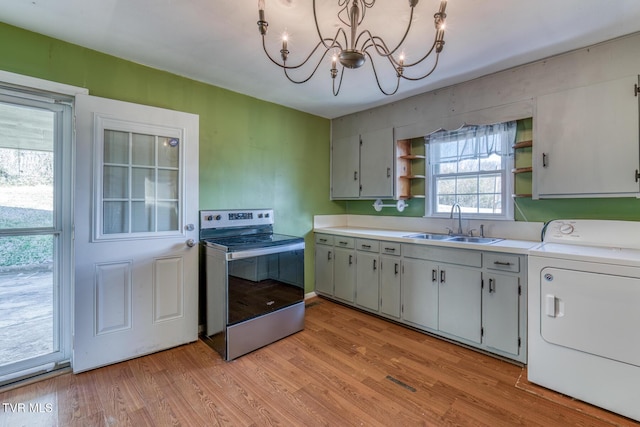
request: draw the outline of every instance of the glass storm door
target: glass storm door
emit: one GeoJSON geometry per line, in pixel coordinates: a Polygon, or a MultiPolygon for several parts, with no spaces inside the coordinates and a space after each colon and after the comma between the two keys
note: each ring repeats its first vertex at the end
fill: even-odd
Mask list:
{"type": "Polygon", "coordinates": [[[70,203],[64,201],[70,200],[71,117],[71,104],[42,94],[31,95],[0,87],[0,385],[5,384],[68,364],[70,355],[70,252],[70,203]]]}

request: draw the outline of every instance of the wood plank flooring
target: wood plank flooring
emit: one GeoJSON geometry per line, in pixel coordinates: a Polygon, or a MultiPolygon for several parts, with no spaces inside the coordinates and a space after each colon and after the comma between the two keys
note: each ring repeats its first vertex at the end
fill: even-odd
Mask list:
{"type": "Polygon", "coordinates": [[[234,361],[226,363],[202,341],[81,374],[67,374],[0,393],[0,426],[257,426],[270,425],[293,426],[515,426],[606,426],[639,425],[630,420],[528,383],[523,368],[394,324],[323,299],[308,300],[305,330],[234,361]]]}

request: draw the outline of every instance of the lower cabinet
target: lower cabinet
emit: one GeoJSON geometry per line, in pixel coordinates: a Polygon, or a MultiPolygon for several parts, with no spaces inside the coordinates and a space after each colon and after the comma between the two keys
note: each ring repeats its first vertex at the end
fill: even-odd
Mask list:
{"type": "Polygon", "coordinates": [[[407,322],[419,327],[427,328],[433,330],[438,330],[438,290],[439,288],[437,280],[431,280],[433,271],[437,270],[437,264],[424,260],[407,258],[403,258],[402,263],[402,319],[407,322]]]}
{"type": "Polygon", "coordinates": [[[464,249],[350,238],[317,234],[316,239],[316,292],[320,294],[421,330],[463,343],[526,364],[526,257],[522,255],[464,249]]]}
{"type": "Polygon", "coordinates": [[[353,248],[353,243],[350,248],[340,247],[335,247],[334,272],[334,296],[339,299],[353,304],[355,300],[356,282],[356,266],[355,251],[353,248]]]}
{"type": "Polygon", "coordinates": [[[481,342],[482,275],[478,269],[463,268],[451,265],[439,265],[437,277],[439,282],[438,315],[438,329],[442,332],[477,343],[481,342]]]}
{"type": "Polygon", "coordinates": [[[396,318],[400,318],[401,304],[401,261],[399,256],[394,256],[380,255],[380,313],[389,316],[396,318]]]}
{"type": "Polygon", "coordinates": [[[488,350],[499,354],[508,357],[526,360],[526,318],[527,314],[526,287],[526,264],[524,256],[506,254],[486,253],[485,258],[483,275],[484,283],[482,302],[483,343],[487,346],[488,350]]]}
{"type": "Polygon", "coordinates": [[[317,293],[328,296],[333,296],[334,288],[334,259],[333,240],[331,236],[324,238],[324,236],[321,244],[320,239],[316,235],[315,256],[315,289],[317,293]]]}
{"type": "Polygon", "coordinates": [[[379,255],[376,253],[370,253],[361,251],[357,251],[356,282],[356,305],[372,310],[377,311],[379,307],[379,255]]]}

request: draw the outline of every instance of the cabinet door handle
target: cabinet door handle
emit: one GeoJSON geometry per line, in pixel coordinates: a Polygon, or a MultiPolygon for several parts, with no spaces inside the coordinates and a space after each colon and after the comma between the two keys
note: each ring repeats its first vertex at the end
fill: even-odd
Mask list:
{"type": "Polygon", "coordinates": [[[437,271],[436,269],[432,269],[432,282],[437,282],[437,271]]]}
{"type": "Polygon", "coordinates": [[[354,181],[357,181],[358,179],[358,172],[356,171],[354,171],[354,181]]]}
{"type": "Polygon", "coordinates": [[[328,251],[328,258],[326,259],[331,260],[332,260],[332,252],[330,251],[328,251]]]}
{"type": "Polygon", "coordinates": [[[349,265],[352,265],[353,263],[353,255],[349,255],[349,265]]]}
{"type": "Polygon", "coordinates": [[[390,178],[391,176],[391,168],[389,167],[387,167],[387,178],[390,178]]]}
{"type": "Polygon", "coordinates": [[[510,262],[494,261],[494,265],[505,266],[509,266],[513,264],[510,262]]]}
{"type": "Polygon", "coordinates": [[[395,252],[395,248],[386,247],[383,249],[387,252],[395,252]]]}
{"type": "Polygon", "coordinates": [[[377,270],[377,260],[374,259],[373,262],[373,269],[374,271],[377,270]]]}
{"type": "Polygon", "coordinates": [[[489,293],[495,293],[496,289],[495,288],[495,280],[491,278],[489,280],[489,293]]]}
{"type": "Polygon", "coordinates": [[[370,249],[371,247],[371,245],[362,244],[361,247],[361,248],[366,249],[370,249]]]}
{"type": "Polygon", "coordinates": [[[445,275],[445,270],[441,270],[440,273],[440,283],[444,283],[446,278],[445,275]]]}
{"type": "Polygon", "coordinates": [[[395,263],[395,271],[394,269],[395,275],[398,275],[399,271],[399,264],[397,263],[395,263]]]}
{"type": "Polygon", "coordinates": [[[547,154],[543,152],[542,155],[542,159],[543,167],[547,167],[547,159],[548,155],[547,154]]]}
{"type": "Polygon", "coordinates": [[[344,241],[339,241],[339,243],[338,241],[339,245],[346,246],[348,242],[344,241]]]}

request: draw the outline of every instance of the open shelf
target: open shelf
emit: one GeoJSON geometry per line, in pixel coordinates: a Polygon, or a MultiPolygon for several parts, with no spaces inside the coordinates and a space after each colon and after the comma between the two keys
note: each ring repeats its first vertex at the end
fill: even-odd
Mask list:
{"type": "Polygon", "coordinates": [[[533,141],[531,140],[527,140],[529,141],[523,141],[516,143],[513,145],[512,146],[513,149],[518,149],[532,147],[533,145],[533,141]]]}
{"type": "Polygon", "coordinates": [[[418,140],[407,139],[396,141],[395,153],[396,157],[396,199],[401,200],[407,200],[413,198],[424,198],[424,184],[417,184],[418,180],[426,180],[424,173],[426,156],[420,152],[424,147],[424,141],[418,146],[418,140]]]}
{"type": "Polygon", "coordinates": [[[521,167],[519,168],[512,169],[512,173],[517,174],[522,173],[526,173],[534,171],[532,167],[521,167]]]}
{"type": "Polygon", "coordinates": [[[398,156],[398,158],[403,159],[409,160],[424,159],[427,157],[423,155],[412,154],[410,155],[406,155],[398,156]]]}

